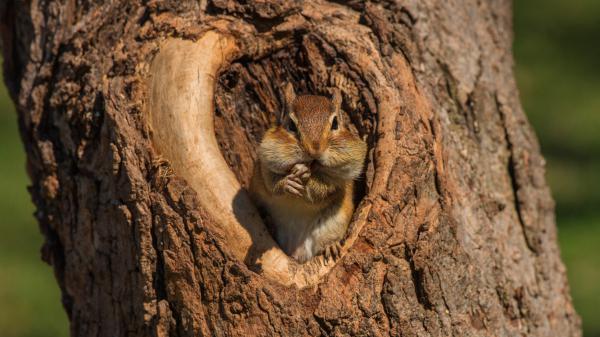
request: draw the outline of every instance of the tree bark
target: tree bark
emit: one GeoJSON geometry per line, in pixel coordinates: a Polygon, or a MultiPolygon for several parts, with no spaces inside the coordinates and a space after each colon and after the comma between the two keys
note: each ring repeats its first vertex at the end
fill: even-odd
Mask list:
{"type": "Polygon", "coordinates": [[[565,271],[559,255],[554,218],[554,204],[544,178],[544,160],[520,104],[513,72],[510,0],[473,1],[415,0],[397,1],[283,1],[203,0],[199,1],[5,2],[0,7],[5,80],[18,109],[36,215],[45,238],[42,257],[53,266],[74,336],[314,336],[580,336],[580,321],[572,306],[565,271]],[[266,274],[251,253],[266,251],[265,240],[249,235],[237,244],[207,201],[216,193],[193,183],[197,173],[186,174],[176,162],[187,163],[181,148],[164,148],[156,136],[173,125],[152,122],[153,106],[160,104],[152,90],[163,78],[154,63],[174,39],[194,46],[213,33],[232,41],[234,50],[214,78],[215,130],[220,151],[243,188],[248,185],[259,139],[282,107],[282,83],[290,80],[300,93],[327,93],[335,85],[343,92],[343,106],[356,131],[368,141],[370,151],[364,177],[359,181],[358,206],[340,261],[324,266],[311,280],[285,282],[266,274]]]}

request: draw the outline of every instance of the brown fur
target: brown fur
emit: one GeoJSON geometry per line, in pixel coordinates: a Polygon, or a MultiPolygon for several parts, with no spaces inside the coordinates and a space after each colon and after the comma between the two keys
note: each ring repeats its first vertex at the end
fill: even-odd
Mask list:
{"type": "Polygon", "coordinates": [[[309,95],[296,97],[290,89],[286,87],[286,97],[289,101],[287,114],[282,118],[282,125],[274,126],[265,133],[259,149],[259,157],[251,187],[251,191],[258,204],[266,209],[271,217],[278,241],[286,253],[302,261],[322,252],[329,245],[334,244],[343,238],[354,209],[352,200],[353,188],[353,181],[361,172],[366,152],[366,144],[345,128],[339,110],[339,97],[333,101],[325,97],[309,95]],[[301,197],[286,192],[286,184],[292,169],[297,164],[310,166],[310,176],[303,181],[303,191],[301,197]],[[284,126],[292,120],[298,129],[296,133],[288,131],[284,126]],[[334,117],[338,119],[338,130],[331,130],[331,124],[334,117]]]}

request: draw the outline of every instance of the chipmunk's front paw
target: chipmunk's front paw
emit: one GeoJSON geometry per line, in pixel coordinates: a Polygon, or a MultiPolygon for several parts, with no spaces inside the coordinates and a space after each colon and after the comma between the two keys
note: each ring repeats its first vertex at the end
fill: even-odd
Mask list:
{"type": "Polygon", "coordinates": [[[298,163],[293,166],[291,170],[290,176],[301,178],[299,179],[304,182],[310,177],[311,173],[309,168],[306,164],[302,163],[298,163]]]}
{"type": "Polygon", "coordinates": [[[341,242],[337,241],[333,243],[326,247],[323,253],[326,260],[330,260],[331,258],[334,262],[335,261],[340,258],[342,249],[341,242]]]}
{"type": "Polygon", "coordinates": [[[283,178],[281,185],[283,190],[288,193],[299,197],[303,197],[303,193],[305,189],[304,186],[305,183],[310,176],[310,172],[309,167],[302,163],[298,163],[293,166],[288,175],[283,178]]]}
{"type": "Polygon", "coordinates": [[[296,176],[292,174],[291,174],[287,176],[286,176],[283,181],[283,190],[288,193],[296,196],[301,197],[303,196],[304,188],[303,184],[299,177],[296,176]]]}

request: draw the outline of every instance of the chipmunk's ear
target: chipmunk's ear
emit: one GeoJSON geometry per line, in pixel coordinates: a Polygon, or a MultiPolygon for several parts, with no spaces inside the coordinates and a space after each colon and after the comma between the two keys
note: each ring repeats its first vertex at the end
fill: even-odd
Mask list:
{"type": "Polygon", "coordinates": [[[332,91],[332,98],[331,98],[334,111],[338,118],[339,118],[341,122],[342,120],[343,115],[341,111],[342,97],[341,92],[339,88],[333,88],[332,91]]]}
{"type": "Polygon", "coordinates": [[[332,89],[333,92],[332,97],[332,101],[334,112],[337,112],[335,113],[339,114],[341,109],[342,98],[340,89],[336,88],[332,89]]]}
{"type": "Polygon", "coordinates": [[[293,86],[290,82],[287,82],[284,87],[284,89],[285,111],[282,112],[282,116],[280,117],[284,117],[286,114],[290,114],[292,111],[293,104],[296,99],[296,95],[293,86]]]}

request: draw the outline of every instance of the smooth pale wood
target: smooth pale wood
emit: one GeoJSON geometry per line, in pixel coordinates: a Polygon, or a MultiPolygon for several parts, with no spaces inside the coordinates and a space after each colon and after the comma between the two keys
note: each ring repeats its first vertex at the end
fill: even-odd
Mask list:
{"type": "Polygon", "coordinates": [[[229,64],[238,52],[234,38],[209,30],[196,42],[179,39],[167,39],[161,46],[151,65],[149,87],[149,110],[153,144],[158,152],[169,162],[176,174],[182,177],[198,192],[200,205],[218,225],[210,228],[224,243],[230,253],[270,279],[286,285],[294,285],[300,288],[318,283],[334,264],[319,257],[308,264],[299,265],[281,250],[268,232],[253,203],[228,166],[219,149],[214,130],[214,96],[215,81],[220,71],[229,64]]]}

